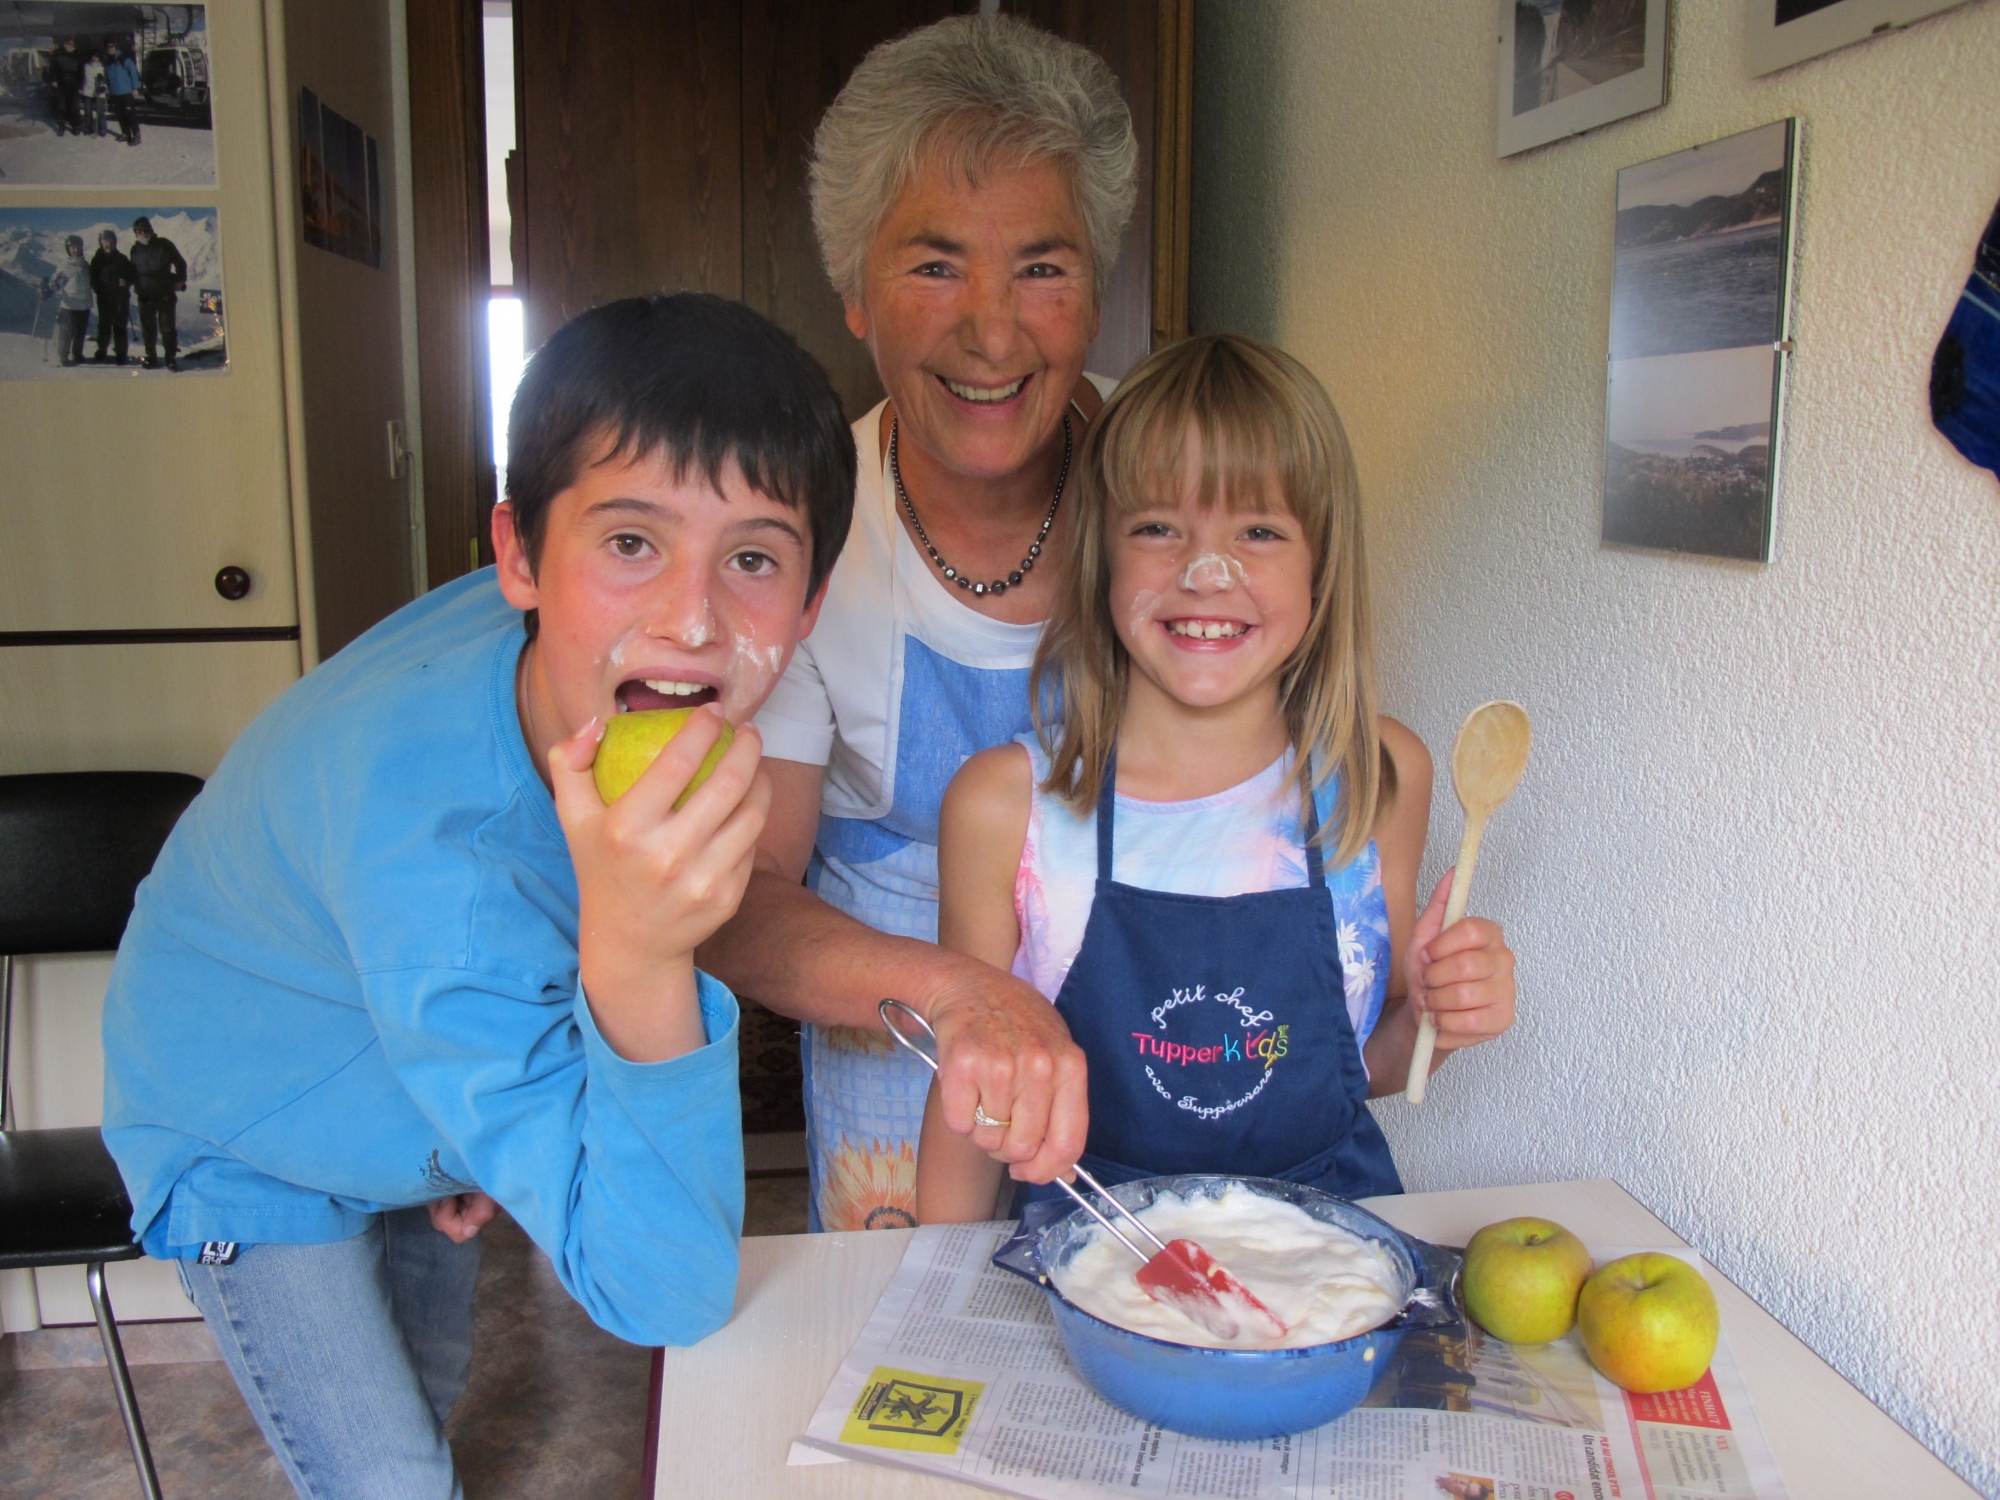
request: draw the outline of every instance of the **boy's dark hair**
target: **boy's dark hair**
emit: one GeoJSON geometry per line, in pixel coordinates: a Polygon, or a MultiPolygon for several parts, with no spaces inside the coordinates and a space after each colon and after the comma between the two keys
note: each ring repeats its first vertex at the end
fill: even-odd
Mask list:
{"type": "Polygon", "coordinates": [[[511,406],[506,494],[531,563],[538,563],[548,506],[586,467],[620,456],[662,454],[683,478],[692,470],[714,485],[732,458],[749,486],[804,514],[812,532],[808,598],[832,570],[849,530],[857,475],[852,433],[825,372],[789,335],[748,306],[710,294],[683,292],[624,299],[581,313],[553,335],[530,360],[511,406]]]}

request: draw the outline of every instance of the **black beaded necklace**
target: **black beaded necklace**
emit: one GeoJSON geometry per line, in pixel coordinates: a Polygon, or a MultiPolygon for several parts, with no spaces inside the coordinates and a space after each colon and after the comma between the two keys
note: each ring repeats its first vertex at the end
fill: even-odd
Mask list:
{"type": "Polygon", "coordinates": [[[1010,587],[1019,586],[1041,552],[1056,515],[1063,493],[1072,456],[1072,431],[1069,417],[1066,412],[1063,418],[1064,449],[1062,463],[1051,504],[1034,541],[1018,568],[1005,578],[986,582],[972,582],[967,576],[946,563],[930,540],[909,496],[901,476],[898,452],[898,422],[893,418],[889,448],[889,466],[895,489],[918,537],[931,559],[940,569],[943,577],[976,596],[1003,594],[1010,587]]]}

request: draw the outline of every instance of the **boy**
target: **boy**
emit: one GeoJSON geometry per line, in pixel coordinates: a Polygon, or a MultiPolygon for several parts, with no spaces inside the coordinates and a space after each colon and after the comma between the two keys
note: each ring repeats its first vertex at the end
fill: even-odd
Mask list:
{"type": "Polygon", "coordinates": [[[477,1231],[499,1201],[549,1255],[564,1285],[605,1329],[640,1344],[689,1343],[720,1326],[732,1308],[743,1195],[734,998],[693,966],[693,949],[736,909],[770,797],[750,719],[813,619],[851,515],[855,452],[827,378],[789,338],[749,309],[700,294],[616,302],[576,318],[534,356],[513,407],[507,501],[493,513],[498,577],[482,572],[425,595],[306,677],[250,726],[179,825],[141,891],[106,998],[107,1142],[125,1177],[148,1253],[176,1259],[252,1410],[301,1495],[417,1499],[460,1494],[441,1424],[466,1379],[477,1231]],[[589,772],[603,721],[616,711],[696,705],[696,716],[625,797],[605,807],[589,772]],[[737,743],[680,813],[670,809],[728,718],[737,743]]]}

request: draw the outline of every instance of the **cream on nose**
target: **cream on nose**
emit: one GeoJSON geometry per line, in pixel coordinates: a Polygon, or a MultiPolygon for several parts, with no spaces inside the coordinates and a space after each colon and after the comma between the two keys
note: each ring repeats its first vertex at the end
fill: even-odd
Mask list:
{"type": "Polygon", "coordinates": [[[1193,593],[1218,593],[1232,591],[1242,573],[1241,565],[1232,557],[1211,552],[1200,555],[1188,563],[1179,581],[1182,590],[1193,593]]]}
{"type": "Polygon", "coordinates": [[[719,627],[706,597],[702,597],[698,609],[673,621],[657,620],[649,632],[655,639],[670,641],[686,649],[695,650],[710,644],[719,635],[719,627]]]}

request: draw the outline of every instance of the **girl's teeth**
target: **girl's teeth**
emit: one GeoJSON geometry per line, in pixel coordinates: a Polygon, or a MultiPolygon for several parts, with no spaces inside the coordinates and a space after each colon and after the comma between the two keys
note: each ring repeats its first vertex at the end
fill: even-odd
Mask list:
{"type": "Polygon", "coordinates": [[[645,685],[651,690],[664,696],[692,696],[705,691],[709,685],[705,684],[673,680],[645,679],[645,685]]]}
{"type": "Polygon", "coordinates": [[[1008,386],[999,388],[982,388],[961,384],[947,379],[945,383],[950,391],[961,399],[974,402],[993,403],[1010,399],[1024,387],[1026,376],[1008,386]]]}
{"type": "Polygon", "coordinates": [[[1190,638],[1209,640],[1234,638],[1245,633],[1247,627],[1237,622],[1197,621],[1173,621],[1168,627],[1172,632],[1190,638]]]}

